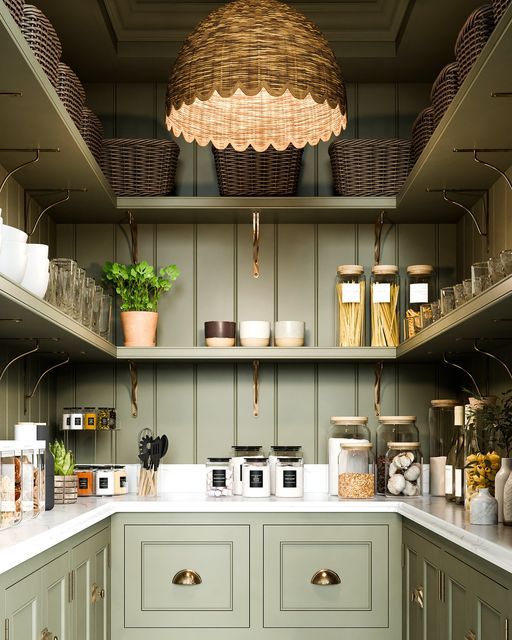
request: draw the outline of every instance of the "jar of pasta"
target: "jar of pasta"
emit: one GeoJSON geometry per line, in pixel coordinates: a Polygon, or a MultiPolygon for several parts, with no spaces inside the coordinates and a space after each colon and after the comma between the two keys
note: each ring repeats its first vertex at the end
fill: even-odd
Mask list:
{"type": "Polygon", "coordinates": [[[364,346],[365,338],[365,294],[366,284],[363,265],[341,265],[337,267],[336,288],[336,308],[335,326],[336,330],[335,343],[337,347],[355,347],[364,346]]]}
{"type": "Polygon", "coordinates": [[[398,265],[375,265],[372,267],[371,286],[371,347],[396,347],[399,343],[399,284],[398,265]]]}

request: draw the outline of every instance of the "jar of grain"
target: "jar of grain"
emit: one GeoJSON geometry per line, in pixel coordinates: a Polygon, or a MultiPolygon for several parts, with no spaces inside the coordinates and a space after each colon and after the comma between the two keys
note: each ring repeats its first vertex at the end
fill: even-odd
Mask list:
{"type": "Polygon", "coordinates": [[[357,347],[364,346],[365,338],[364,332],[365,326],[365,294],[366,284],[363,265],[341,265],[337,267],[336,290],[336,314],[335,323],[336,331],[335,344],[339,347],[357,347]]]}
{"type": "Polygon", "coordinates": [[[367,443],[371,442],[371,436],[369,427],[367,425],[368,421],[368,417],[364,416],[348,416],[344,417],[334,416],[331,419],[331,428],[329,433],[328,448],[329,476],[329,493],[334,496],[338,495],[338,478],[339,470],[338,466],[339,462],[340,448],[342,444],[356,440],[361,443],[367,443]]]}
{"type": "Polygon", "coordinates": [[[371,284],[371,347],[396,347],[399,343],[399,284],[398,265],[374,265],[372,269],[371,284]]]}
{"type": "Polygon", "coordinates": [[[341,444],[339,458],[338,492],[339,498],[358,499],[366,499],[374,497],[375,493],[375,468],[372,444],[368,442],[362,443],[354,440],[354,442],[341,444]]]}

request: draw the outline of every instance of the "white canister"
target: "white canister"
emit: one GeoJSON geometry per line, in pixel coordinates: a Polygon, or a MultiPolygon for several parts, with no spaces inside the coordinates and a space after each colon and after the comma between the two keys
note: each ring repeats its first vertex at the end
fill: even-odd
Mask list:
{"type": "Polygon", "coordinates": [[[206,469],[206,491],[208,496],[214,497],[232,496],[233,480],[233,475],[230,462],[230,458],[215,458],[207,458],[206,469]]]}
{"type": "Polygon", "coordinates": [[[62,421],[61,429],[64,431],[65,430],[70,430],[71,428],[71,414],[73,413],[73,409],[71,408],[63,408],[62,421]]]}
{"type": "Polygon", "coordinates": [[[257,498],[270,496],[270,474],[269,470],[268,459],[263,457],[256,458],[246,458],[243,467],[243,497],[253,497],[257,498]]]}
{"type": "Polygon", "coordinates": [[[96,489],[95,494],[98,496],[113,496],[115,489],[115,469],[112,467],[97,467],[95,474],[95,483],[96,489]]]}
{"type": "Polygon", "coordinates": [[[246,446],[240,445],[236,445],[232,447],[234,455],[231,459],[231,464],[233,484],[233,495],[243,495],[243,465],[246,458],[255,457],[262,457],[262,446],[253,445],[246,446]]]}
{"type": "Polygon", "coordinates": [[[70,423],[69,430],[83,430],[84,427],[83,412],[82,410],[77,408],[72,408],[70,416],[70,423]]]}
{"type": "Polygon", "coordinates": [[[114,495],[123,495],[128,493],[128,489],[127,472],[126,467],[119,465],[114,465],[114,495]]]}
{"type": "Polygon", "coordinates": [[[252,347],[262,347],[269,346],[270,342],[270,322],[266,321],[240,321],[239,332],[241,346],[252,347]]]}
{"type": "Polygon", "coordinates": [[[277,321],[274,326],[274,344],[278,347],[299,347],[304,346],[305,336],[305,321],[277,321]]]}
{"type": "Polygon", "coordinates": [[[295,458],[288,457],[284,458],[278,458],[275,471],[276,473],[276,486],[275,493],[276,497],[302,498],[304,494],[304,470],[302,458],[295,458]]]}
{"type": "Polygon", "coordinates": [[[271,448],[270,454],[268,459],[270,472],[270,481],[271,495],[275,495],[276,480],[276,476],[275,472],[278,458],[291,457],[293,458],[298,457],[303,457],[302,449],[301,445],[273,445],[271,448]]]}

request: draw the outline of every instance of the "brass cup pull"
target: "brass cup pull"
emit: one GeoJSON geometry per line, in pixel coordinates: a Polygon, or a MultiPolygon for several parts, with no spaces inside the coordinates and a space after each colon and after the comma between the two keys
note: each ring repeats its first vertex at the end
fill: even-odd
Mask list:
{"type": "Polygon", "coordinates": [[[177,572],[172,579],[172,584],[183,586],[193,586],[198,585],[202,583],[202,579],[200,575],[194,570],[185,569],[177,572]]]}
{"type": "Polygon", "coordinates": [[[340,584],[341,582],[340,576],[334,571],[329,569],[321,569],[314,574],[311,579],[311,584],[319,586],[328,586],[340,584]]]}
{"type": "Polygon", "coordinates": [[[476,634],[472,631],[470,630],[464,635],[465,640],[477,640],[477,638],[476,634]]]}
{"type": "Polygon", "coordinates": [[[102,600],[104,599],[106,594],[104,588],[100,588],[97,584],[93,584],[92,594],[91,599],[92,599],[92,603],[96,603],[98,600],[102,600]]]}
{"type": "Polygon", "coordinates": [[[40,635],[41,640],[52,640],[52,636],[53,638],[53,640],[58,640],[57,636],[53,636],[52,632],[51,632],[46,628],[44,628],[41,632],[41,637],[40,635]]]}
{"type": "Polygon", "coordinates": [[[411,600],[415,603],[422,609],[424,608],[424,591],[422,586],[418,586],[412,593],[411,598],[411,600]]]}

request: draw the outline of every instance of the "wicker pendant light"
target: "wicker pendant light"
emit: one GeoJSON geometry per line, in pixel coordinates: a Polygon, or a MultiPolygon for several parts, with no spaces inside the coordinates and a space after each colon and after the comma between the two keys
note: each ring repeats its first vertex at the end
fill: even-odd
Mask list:
{"type": "Polygon", "coordinates": [[[332,134],[339,135],[346,126],[346,95],[340,69],[326,39],[317,27],[303,15],[279,0],[233,0],[210,14],[189,36],[178,56],[169,81],[166,102],[166,125],[176,136],[183,135],[186,140],[204,146],[211,142],[220,150],[230,144],[239,152],[250,146],[262,152],[270,145],[281,151],[291,144],[298,148],[328,140],[332,134]]]}

